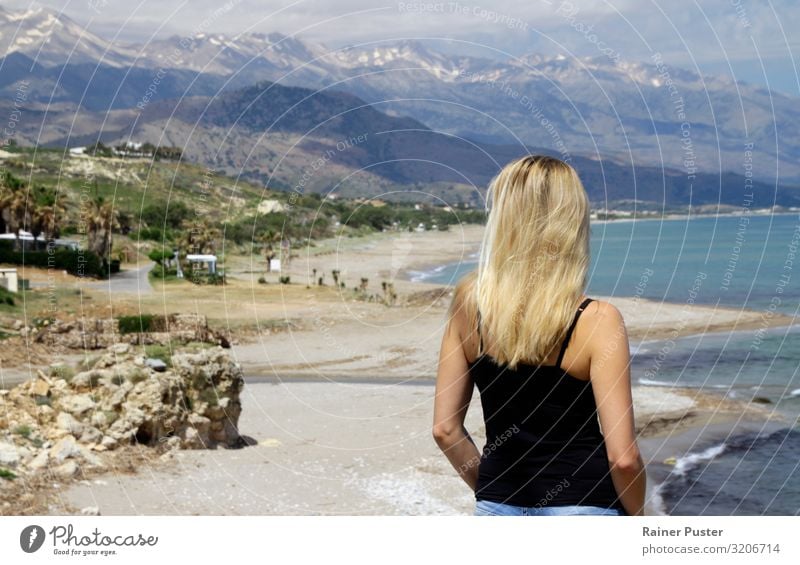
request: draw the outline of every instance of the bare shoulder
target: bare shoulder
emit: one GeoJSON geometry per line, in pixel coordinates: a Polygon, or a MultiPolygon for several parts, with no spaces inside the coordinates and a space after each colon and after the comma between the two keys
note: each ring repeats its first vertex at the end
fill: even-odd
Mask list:
{"type": "Polygon", "coordinates": [[[620,337],[627,336],[627,333],[623,316],[619,309],[610,302],[594,299],[586,308],[583,314],[586,318],[584,322],[586,331],[588,338],[593,344],[601,346],[611,341],[618,341],[620,337]]]}
{"type": "Polygon", "coordinates": [[[474,301],[472,298],[472,292],[474,288],[474,273],[470,273],[462,278],[456,285],[453,292],[452,301],[449,310],[449,318],[451,326],[457,330],[460,335],[466,335],[469,322],[474,317],[475,313],[474,301]]]}
{"type": "Polygon", "coordinates": [[[611,303],[602,300],[594,299],[585,309],[584,314],[591,319],[594,324],[610,324],[617,325],[624,322],[623,316],[617,307],[611,303]]]}

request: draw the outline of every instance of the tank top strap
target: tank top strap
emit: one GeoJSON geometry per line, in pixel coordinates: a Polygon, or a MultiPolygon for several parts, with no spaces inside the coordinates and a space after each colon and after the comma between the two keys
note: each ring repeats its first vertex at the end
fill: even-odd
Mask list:
{"type": "Polygon", "coordinates": [[[481,330],[481,317],[480,310],[476,310],[477,324],[477,330],[479,338],[479,348],[478,355],[480,356],[484,354],[483,340],[481,330]]]}
{"type": "Polygon", "coordinates": [[[582,312],[593,299],[591,298],[586,298],[579,306],[576,312],[573,320],[567,331],[566,335],[563,341],[556,363],[556,367],[560,367],[563,359],[564,354],[568,345],[577,322],[582,312]]]}

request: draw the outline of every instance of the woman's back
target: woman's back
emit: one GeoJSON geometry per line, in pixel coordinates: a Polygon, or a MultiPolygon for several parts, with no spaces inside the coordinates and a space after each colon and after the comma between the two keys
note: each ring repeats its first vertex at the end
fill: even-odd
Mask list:
{"type": "Polygon", "coordinates": [[[585,344],[587,338],[581,330],[589,325],[578,324],[584,310],[595,301],[584,297],[554,359],[539,365],[520,363],[513,369],[495,362],[491,355],[492,346],[482,332],[476,332],[487,353],[470,359],[469,371],[480,393],[487,438],[480,461],[476,499],[529,507],[586,505],[622,509],[611,479],[604,441],[597,419],[597,409],[589,376],[591,362],[585,344]]]}
{"type": "Polygon", "coordinates": [[[441,346],[437,374],[433,436],[460,475],[487,505],[569,507],[617,512],[615,506],[622,505],[628,513],[641,513],[644,495],[643,464],[636,445],[630,379],[630,351],[623,317],[612,305],[583,297],[590,260],[590,202],[576,171],[569,164],[549,156],[529,155],[506,164],[490,184],[487,196],[488,215],[477,268],[457,284],[441,346]],[[476,384],[481,392],[488,442],[481,454],[462,424],[476,384]]]}

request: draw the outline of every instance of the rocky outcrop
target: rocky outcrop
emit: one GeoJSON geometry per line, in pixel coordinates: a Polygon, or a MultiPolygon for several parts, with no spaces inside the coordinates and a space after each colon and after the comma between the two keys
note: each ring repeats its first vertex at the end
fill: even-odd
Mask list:
{"type": "Polygon", "coordinates": [[[116,343],[127,343],[135,345],[166,344],[183,344],[193,342],[214,343],[226,348],[229,347],[229,340],[222,334],[209,328],[205,316],[194,314],[171,314],[167,316],[154,316],[156,329],[152,331],[124,333],[120,332],[118,319],[110,318],[80,318],[73,320],[56,320],[34,327],[19,327],[19,334],[24,337],[30,335],[36,343],[82,350],[107,348],[116,343]]]}
{"type": "Polygon", "coordinates": [[[120,343],[112,346],[87,370],[78,373],[68,379],[58,376],[69,372],[55,370],[49,375],[39,370],[37,377],[8,391],[0,392],[0,468],[14,474],[34,473],[46,470],[61,478],[73,477],[82,468],[104,469],[103,454],[124,445],[139,444],[169,448],[197,449],[240,446],[241,442],[237,427],[241,410],[240,395],[244,382],[240,366],[231,359],[228,351],[216,345],[195,352],[178,351],[161,367],[156,368],[130,344],[120,343]]]}

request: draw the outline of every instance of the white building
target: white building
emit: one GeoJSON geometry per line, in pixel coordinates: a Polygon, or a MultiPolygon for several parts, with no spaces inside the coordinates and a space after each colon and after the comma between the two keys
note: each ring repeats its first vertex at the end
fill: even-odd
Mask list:
{"type": "Polygon", "coordinates": [[[18,293],[18,278],[17,269],[13,268],[0,268],[0,286],[13,293],[18,293]]]}

